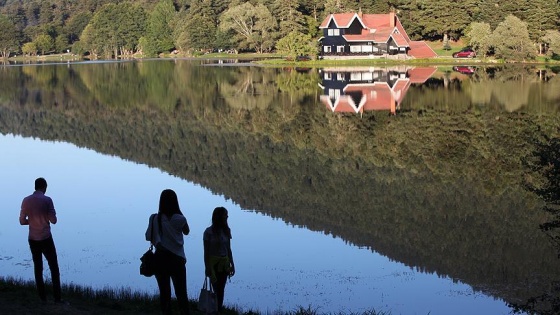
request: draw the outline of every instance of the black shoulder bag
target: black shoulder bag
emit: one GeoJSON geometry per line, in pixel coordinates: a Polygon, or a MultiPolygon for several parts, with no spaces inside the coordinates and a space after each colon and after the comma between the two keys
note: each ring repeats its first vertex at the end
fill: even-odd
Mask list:
{"type": "Polygon", "coordinates": [[[150,235],[150,246],[148,250],[144,253],[140,259],[141,261],[140,270],[140,274],[144,276],[149,277],[153,276],[156,272],[157,266],[157,262],[154,250],[153,241],[154,220],[157,215],[159,220],[159,217],[158,213],[152,217],[152,225],[150,235]]]}

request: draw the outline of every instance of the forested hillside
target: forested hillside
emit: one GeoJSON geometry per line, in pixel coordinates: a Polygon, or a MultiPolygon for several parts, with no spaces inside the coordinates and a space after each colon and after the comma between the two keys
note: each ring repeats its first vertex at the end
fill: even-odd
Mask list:
{"type": "Polygon", "coordinates": [[[31,55],[66,52],[111,58],[139,53],[149,56],[164,52],[200,53],[217,50],[270,52],[276,50],[278,41],[291,34],[292,41],[302,41],[312,49],[321,35],[318,26],[328,14],[343,12],[384,13],[394,10],[412,39],[437,40],[446,45],[447,41],[460,39],[482,51],[484,55],[498,45],[508,46],[507,39],[516,36],[518,44],[513,51],[531,50],[538,54],[549,50],[557,55],[560,49],[559,14],[560,4],[559,0],[467,0],[462,1],[444,0],[281,0],[142,0],[138,1],[80,0],[0,0],[0,57],[6,57],[13,53],[31,55]]]}

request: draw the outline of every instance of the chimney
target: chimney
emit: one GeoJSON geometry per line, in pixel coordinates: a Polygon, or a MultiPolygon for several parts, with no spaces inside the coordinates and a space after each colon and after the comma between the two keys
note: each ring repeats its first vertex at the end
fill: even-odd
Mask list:
{"type": "Polygon", "coordinates": [[[390,27],[395,27],[396,23],[396,18],[394,10],[391,10],[389,14],[389,19],[390,27]]]}
{"type": "Polygon", "coordinates": [[[361,9],[362,8],[359,8],[358,15],[358,16],[361,20],[363,17],[363,13],[361,9]]]}

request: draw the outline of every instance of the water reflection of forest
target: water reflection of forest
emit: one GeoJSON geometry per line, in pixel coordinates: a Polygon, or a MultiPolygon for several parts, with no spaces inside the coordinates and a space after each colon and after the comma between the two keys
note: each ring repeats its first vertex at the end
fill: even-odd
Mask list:
{"type": "Polygon", "coordinates": [[[478,78],[465,80],[460,74],[440,70],[424,84],[411,86],[397,116],[377,111],[365,112],[361,115],[335,114],[320,104],[319,71],[245,67],[204,67],[185,62],[159,62],[0,68],[0,132],[64,141],[155,167],[202,185],[239,203],[243,208],[255,210],[291,223],[340,237],[351,243],[370,248],[413,267],[464,281],[475,288],[515,304],[550,291],[560,275],[556,249],[538,226],[554,217],[542,210],[545,202],[526,185],[540,186],[547,176],[527,164],[545,143],[559,137],[560,119],[557,105],[560,97],[551,86],[559,86],[551,73],[543,81],[531,70],[510,76],[508,70],[483,73],[493,80],[484,81],[482,72],[478,78]],[[502,79],[492,83],[500,75],[514,79],[511,85],[528,87],[526,102],[511,109],[499,103],[501,92],[493,91],[488,104],[473,102],[473,91],[504,84],[502,79]]]}

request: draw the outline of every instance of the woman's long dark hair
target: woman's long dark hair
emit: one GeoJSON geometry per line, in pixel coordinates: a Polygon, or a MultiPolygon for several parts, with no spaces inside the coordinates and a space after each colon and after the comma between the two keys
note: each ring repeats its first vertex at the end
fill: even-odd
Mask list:
{"type": "Polygon", "coordinates": [[[227,222],[227,217],[224,221],[222,218],[227,215],[228,212],[226,208],[222,207],[216,207],[213,212],[212,217],[212,226],[211,226],[214,233],[221,231],[219,230],[224,231],[225,234],[230,238],[231,238],[231,231],[229,226],[227,222]]]}
{"type": "Polygon", "coordinates": [[[178,199],[176,194],[173,190],[169,189],[164,189],[160,195],[159,208],[158,213],[164,214],[169,218],[174,214],[182,214],[182,213],[179,207],[178,199]]]}

